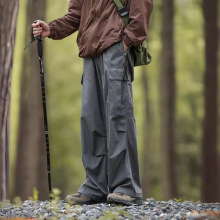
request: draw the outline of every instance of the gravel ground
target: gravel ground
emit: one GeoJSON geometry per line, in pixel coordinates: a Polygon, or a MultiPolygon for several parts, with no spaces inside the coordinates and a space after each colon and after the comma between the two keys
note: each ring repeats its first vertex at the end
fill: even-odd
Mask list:
{"type": "Polygon", "coordinates": [[[146,200],[143,205],[139,206],[120,206],[105,204],[104,203],[92,205],[74,206],[70,206],[62,200],[56,202],[42,201],[36,201],[36,202],[28,200],[23,202],[21,205],[15,205],[8,202],[0,203],[0,219],[19,217],[25,217],[41,219],[58,219],[62,220],[69,219],[80,219],[84,220],[97,219],[107,220],[120,219],[144,219],[155,220],[159,219],[168,220],[181,220],[188,219],[186,220],[203,219],[220,219],[220,203],[206,203],[180,202],[176,202],[170,199],[168,202],[160,201],[156,201],[152,198],[146,200]]]}

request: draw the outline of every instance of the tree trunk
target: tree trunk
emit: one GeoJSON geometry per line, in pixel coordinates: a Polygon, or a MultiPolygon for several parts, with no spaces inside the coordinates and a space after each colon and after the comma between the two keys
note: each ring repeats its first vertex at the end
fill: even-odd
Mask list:
{"type": "Polygon", "coordinates": [[[15,40],[16,24],[19,5],[19,0],[0,0],[0,48],[1,52],[0,63],[0,201],[8,197],[8,137],[8,129],[10,98],[11,74],[13,60],[13,56],[15,40]]]}
{"type": "Polygon", "coordinates": [[[144,107],[145,111],[144,120],[144,146],[142,152],[142,185],[143,195],[144,199],[145,199],[152,196],[152,186],[150,177],[151,177],[150,173],[152,172],[152,156],[153,156],[151,152],[153,146],[153,140],[152,136],[153,136],[152,132],[153,128],[152,121],[152,113],[150,100],[149,93],[149,86],[146,68],[144,66],[142,69],[142,76],[144,99],[144,107]]]}
{"type": "Polygon", "coordinates": [[[205,89],[204,93],[205,97],[205,111],[203,127],[202,155],[202,202],[217,202],[218,198],[218,180],[217,145],[217,132],[218,110],[218,102],[217,98],[218,90],[218,66],[217,62],[218,54],[218,40],[219,36],[218,31],[218,0],[214,0],[210,1],[206,0],[203,0],[204,27],[205,39],[205,60],[206,64],[204,84],[205,84],[205,89]]]}
{"type": "Polygon", "coordinates": [[[175,161],[176,157],[175,152],[175,102],[176,97],[175,78],[174,53],[174,0],[167,0],[162,2],[162,54],[161,77],[161,83],[160,87],[161,91],[161,141],[163,168],[163,185],[164,199],[167,200],[177,197],[176,171],[176,166],[175,161]]]}
{"type": "MultiPolygon", "coordinates": [[[[33,194],[33,188],[36,187],[39,192],[39,199],[43,200],[48,198],[48,196],[46,154],[46,150],[44,136],[43,117],[42,102],[40,82],[40,70],[37,52],[37,47],[35,43],[24,53],[23,69],[21,79],[20,115],[19,127],[17,156],[16,167],[16,183],[15,192],[18,197],[19,195],[23,201],[33,194]]],[[[27,11],[27,21],[26,42],[30,41],[31,25],[35,19],[39,19],[44,20],[45,14],[45,0],[28,0],[27,11]]]]}

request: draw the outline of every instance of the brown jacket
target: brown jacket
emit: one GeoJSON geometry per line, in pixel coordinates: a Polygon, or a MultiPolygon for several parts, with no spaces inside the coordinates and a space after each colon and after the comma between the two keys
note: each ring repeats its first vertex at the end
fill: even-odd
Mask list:
{"type": "Polygon", "coordinates": [[[50,29],[51,31],[50,38],[57,40],[62,39],[79,30],[77,39],[77,43],[79,48],[79,57],[95,57],[100,55],[103,50],[115,43],[123,39],[128,46],[137,45],[146,39],[149,20],[153,7],[153,0],[121,0],[124,5],[126,5],[128,12],[129,12],[130,22],[125,28],[124,27],[123,22],[117,11],[116,7],[112,0],[70,0],[68,14],[49,23],[50,29]],[[124,33],[122,36],[121,31],[123,27],[124,29],[124,33]]]}

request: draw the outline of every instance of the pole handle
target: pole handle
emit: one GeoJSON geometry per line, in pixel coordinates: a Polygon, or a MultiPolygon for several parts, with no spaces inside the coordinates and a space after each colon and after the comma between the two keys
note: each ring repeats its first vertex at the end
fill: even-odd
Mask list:
{"type": "MultiPolygon", "coordinates": [[[[39,36],[37,36],[36,38],[38,41],[38,45],[37,43],[38,49],[38,55],[41,59],[43,56],[43,48],[41,35],[39,36]]],[[[33,26],[32,29],[32,40],[35,40],[33,33],[33,26]]],[[[35,20],[34,22],[35,24],[40,20],[35,20]]]]}
{"type": "MultiPolygon", "coordinates": [[[[39,40],[43,40],[41,38],[41,35],[36,37],[37,38],[34,37],[33,32],[33,26],[32,28],[31,37],[34,42],[35,39],[39,40]]],[[[35,20],[34,22],[35,24],[39,21],[41,20],[35,20]]]]}
{"type": "MultiPolygon", "coordinates": [[[[31,40],[28,45],[24,48],[24,52],[37,38],[38,41],[42,41],[41,36],[37,36],[35,39],[33,32],[33,27],[31,27],[31,40]]],[[[36,23],[40,20],[35,20],[34,23],[36,23]]]]}

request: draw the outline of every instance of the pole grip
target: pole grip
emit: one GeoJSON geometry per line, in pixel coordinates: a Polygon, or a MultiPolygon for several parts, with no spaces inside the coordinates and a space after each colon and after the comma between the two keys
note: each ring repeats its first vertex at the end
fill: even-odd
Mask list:
{"type": "MultiPolygon", "coordinates": [[[[31,40],[33,41],[36,40],[34,39],[41,40],[41,35],[36,37],[35,39],[33,32],[33,28],[32,26],[31,35],[31,40]]],[[[34,22],[35,24],[39,21],[41,20],[35,20],[34,22]]]]}
{"type": "Polygon", "coordinates": [[[37,42],[38,50],[38,55],[41,59],[43,56],[43,46],[41,38],[39,39],[38,40],[38,44],[37,42]]]}
{"type": "MultiPolygon", "coordinates": [[[[43,48],[41,35],[39,36],[37,36],[36,38],[38,41],[38,45],[37,43],[38,49],[38,55],[41,59],[43,56],[43,48]]],[[[34,40],[35,39],[33,33],[33,27],[32,29],[32,40],[34,40]]],[[[40,20],[35,20],[34,22],[35,24],[40,20]]]]}

